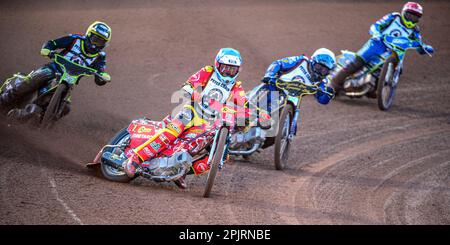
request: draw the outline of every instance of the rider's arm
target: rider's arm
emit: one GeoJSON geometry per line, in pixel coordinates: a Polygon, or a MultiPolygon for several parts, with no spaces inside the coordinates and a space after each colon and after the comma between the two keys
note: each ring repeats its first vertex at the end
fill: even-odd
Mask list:
{"type": "Polygon", "coordinates": [[[70,47],[70,46],[76,38],[76,36],[74,35],[69,35],[56,39],[47,41],[42,47],[41,50],[41,55],[46,56],[48,56],[51,52],[52,51],[59,49],[62,49],[70,47]]]}
{"type": "MultiPolygon", "coordinates": [[[[423,47],[421,46],[419,46],[416,50],[419,54],[423,55],[427,53],[431,53],[430,54],[434,53],[434,50],[432,46],[423,43],[423,47]]],[[[422,43],[422,38],[419,27],[417,26],[416,26],[413,33],[410,35],[410,39],[422,43]]]]}
{"type": "MultiPolygon", "coordinates": [[[[238,111],[237,116],[238,117],[245,117],[245,121],[250,122],[251,118],[251,114],[252,115],[258,118],[259,122],[266,122],[271,119],[270,115],[263,109],[268,109],[266,108],[256,108],[249,105],[247,96],[246,95],[245,91],[241,85],[241,82],[237,82],[235,86],[233,88],[229,101],[234,102],[232,103],[236,105],[238,111]]],[[[239,125],[237,126],[241,126],[243,125],[239,125]]]]}
{"type": "Polygon", "coordinates": [[[111,78],[109,74],[105,71],[106,69],[106,53],[104,52],[100,52],[98,57],[91,66],[91,68],[98,70],[96,71],[102,76],[95,76],[95,82],[98,86],[102,86],[111,81],[111,78]]]}
{"type": "Polygon", "coordinates": [[[318,83],[319,87],[319,89],[315,95],[315,97],[318,102],[318,103],[326,105],[327,104],[334,98],[334,90],[329,85],[329,79],[328,77],[318,83]]]}
{"type": "MultiPolygon", "coordinates": [[[[231,118],[233,118],[233,123],[232,123],[235,130],[239,130],[240,127],[243,126],[247,125],[250,118],[249,111],[251,110],[248,107],[247,99],[245,91],[242,86],[240,81],[237,81],[235,85],[233,87],[230,96],[226,102],[226,106],[231,108],[236,111],[231,118]]],[[[224,116],[227,117],[226,113],[224,116]]]]}
{"type": "Polygon", "coordinates": [[[232,100],[234,104],[241,108],[243,108],[245,107],[247,103],[247,99],[245,91],[242,86],[240,81],[237,81],[232,90],[231,97],[230,95],[230,100],[232,100]]]}
{"type": "Polygon", "coordinates": [[[381,34],[392,22],[398,14],[399,13],[392,13],[385,15],[385,16],[371,25],[369,32],[369,34],[375,37],[381,36],[381,34]]]}
{"type": "Polygon", "coordinates": [[[293,57],[289,57],[277,60],[273,62],[272,63],[268,68],[264,76],[265,78],[274,79],[278,77],[281,74],[289,70],[297,65],[304,59],[304,56],[291,56],[293,57]]]}
{"type": "Polygon", "coordinates": [[[198,88],[198,87],[202,87],[206,85],[206,83],[210,77],[213,72],[213,67],[209,66],[205,66],[197,72],[190,77],[189,78],[185,83],[182,88],[186,95],[187,96],[192,96],[194,90],[198,88]]]}

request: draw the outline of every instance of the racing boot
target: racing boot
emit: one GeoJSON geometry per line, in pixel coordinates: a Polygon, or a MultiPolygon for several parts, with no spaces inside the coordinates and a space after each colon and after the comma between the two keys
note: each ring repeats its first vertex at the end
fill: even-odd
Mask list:
{"type": "Polygon", "coordinates": [[[125,161],[122,166],[124,171],[127,175],[128,177],[132,178],[136,176],[137,173],[138,175],[138,170],[140,166],[140,161],[139,157],[135,154],[132,155],[132,156],[128,158],[129,159],[125,161]]]}
{"type": "Polygon", "coordinates": [[[186,189],[187,187],[187,182],[186,184],[185,179],[186,175],[183,175],[183,176],[174,181],[173,181],[177,186],[178,187],[181,189],[186,189]]]}
{"type": "Polygon", "coordinates": [[[32,117],[37,115],[42,112],[42,108],[34,104],[27,104],[24,109],[20,109],[16,108],[9,111],[7,115],[8,118],[14,120],[21,122],[25,122],[32,118],[32,117]]]}
{"type": "Polygon", "coordinates": [[[344,67],[337,71],[337,73],[332,77],[331,82],[331,86],[336,90],[334,91],[338,92],[343,89],[343,84],[346,78],[360,70],[365,64],[364,60],[360,57],[359,56],[355,56],[355,60],[347,65],[348,66],[344,67]]]}

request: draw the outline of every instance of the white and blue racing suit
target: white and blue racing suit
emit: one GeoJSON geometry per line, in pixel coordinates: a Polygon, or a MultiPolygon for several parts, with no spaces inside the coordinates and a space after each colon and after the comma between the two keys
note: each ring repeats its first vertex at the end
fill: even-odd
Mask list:
{"type": "MultiPolygon", "coordinates": [[[[421,35],[418,27],[408,28],[403,24],[400,13],[395,12],[386,15],[381,19],[371,25],[369,32],[372,36],[357,53],[364,61],[366,63],[370,62],[373,58],[384,53],[388,49],[382,40],[382,36],[387,35],[397,37],[407,37],[413,40],[421,41],[421,35]]],[[[421,54],[425,54],[425,52],[421,47],[416,50],[421,54]]],[[[431,47],[428,48],[432,49],[431,47]]]]}
{"type": "MultiPolygon", "coordinates": [[[[309,70],[310,62],[309,58],[303,55],[299,56],[288,57],[274,61],[268,68],[264,76],[263,81],[269,84],[273,85],[277,79],[281,79],[284,81],[288,81],[299,80],[303,83],[310,85],[314,84],[318,86],[329,93],[333,94],[333,90],[328,85],[328,78],[322,79],[318,78],[309,70]]],[[[332,96],[319,90],[315,95],[316,100],[321,104],[328,104],[332,97],[332,96]]]]}

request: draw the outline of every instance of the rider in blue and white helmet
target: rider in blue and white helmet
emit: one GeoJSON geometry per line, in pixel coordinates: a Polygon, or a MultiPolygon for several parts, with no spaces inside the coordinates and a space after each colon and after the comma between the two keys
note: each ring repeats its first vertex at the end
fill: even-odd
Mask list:
{"type": "Polygon", "coordinates": [[[268,68],[263,78],[262,82],[270,84],[275,84],[276,80],[280,79],[284,81],[300,81],[308,85],[317,84],[325,91],[329,93],[324,93],[319,90],[315,96],[318,102],[322,104],[327,104],[332,99],[334,92],[332,88],[328,86],[328,79],[327,77],[334,68],[336,64],[336,59],[334,53],[328,49],[324,48],[317,49],[310,58],[304,55],[288,57],[274,61],[268,68]]]}
{"type": "Polygon", "coordinates": [[[324,48],[319,48],[321,49],[316,50],[311,57],[310,61],[313,74],[317,78],[314,80],[318,81],[324,79],[328,74],[329,76],[330,71],[333,70],[336,64],[336,59],[334,53],[328,49],[324,48]]]}
{"type": "MultiPolygon", "coordinates": [[[[219,121],[223,115],[217,109],[210,106],[212,102],[225,105],[229,102],[239,108],[244,108],[247,103],[245,92],[241,84],[237,79],[242,63],[242,59],[240,54],[237,50],[230,48],[221,48],[217,55],[214,62],[214,66],[210,65],[205,66],[191,76],[187,80],[182,88],[184,95],[188,97],[189,101],[185,103],[180,111],[175,115],[166,117],[165,122],[167,125],[159,130],[149,139],[142,144],[133,149],[123,167],[128,176],[133,177],[143,165],[169,147],[180,136],[191,127],[195,127],[197,135],[205,134],[215,123],[219,121]]],[[[196,175],[204,173],[209,170],[208,159],[208,155],[193,162],[191,168],[196,175]]],[[[187,188],[183,177],[181,177],[174,182],[181,188],[187,188]]],[[[163,171],[177,171],[184,166],[179,164],[171,167],[163,171]]],[[[166,176],[168,172],[163,172],[166,176]]]]}

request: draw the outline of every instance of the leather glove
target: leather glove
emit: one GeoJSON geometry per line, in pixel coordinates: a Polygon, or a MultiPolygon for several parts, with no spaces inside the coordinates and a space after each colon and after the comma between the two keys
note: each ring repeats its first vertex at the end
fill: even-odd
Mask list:
{"type": "Polygon", "coordinates": [[[431,45],[427,45],[425,44],[424,43],[423,48],[419,49],[419,53],[422,54],[422,55],[427,53],[428,52],[429,54],[433,54],[434,53],[434,49],[431,45]]]}
{"type": "Polygon", "coordinates": [[[265,77],[260,81],[267,84],[271,84],[274,85],[276,81],[276,78],[266,77],[265,77]]]}
{"type": "Polygon", "coordinates": [[[101,79],[106,82],[110,82],[111,80],[111,78],[109,74],[105,72],[100,72],[102,73],[99,73],[101,79]]]}
{"type": "Polygon", "coordinates": [[[48,49],[44,48],[42,50],[41,48],[40,54],[45,57],[50,57],[51,59],[50,55],[52,54],[52,51],[48,49]]]}

